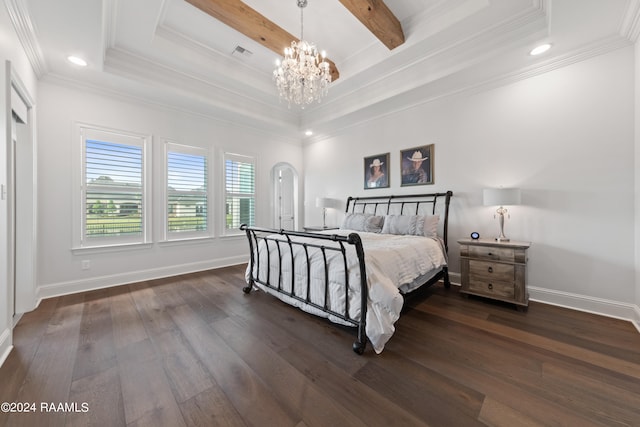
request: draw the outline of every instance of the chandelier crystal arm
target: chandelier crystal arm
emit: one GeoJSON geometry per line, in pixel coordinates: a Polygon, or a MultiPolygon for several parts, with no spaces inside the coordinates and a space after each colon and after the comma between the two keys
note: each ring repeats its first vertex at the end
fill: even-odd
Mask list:
{"type": "Polygon", "coordinates": [[[290,107],[292,103],[303,106],[320,101],[328,92],[328,87],[332,80],[331,67],[324,52],[319,54],[315,44],[305,41],[303,37],[303,10],[307,4],[307,0],[296,0],[301,12],[301,34],[300,41],[291,41],[291,48],[285,48],[283,60],[278,63],[273,75],[280,97],[288,102],[290,107]]]}

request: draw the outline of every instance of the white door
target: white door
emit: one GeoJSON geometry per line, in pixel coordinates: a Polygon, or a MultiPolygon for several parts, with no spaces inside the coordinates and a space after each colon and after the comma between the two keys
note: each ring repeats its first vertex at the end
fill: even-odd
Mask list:
{"type": "Polygon", "coordinates": [[[280,229],[295,230],[297,225],[296,210],[297,212],[297,174],[294,168],[290,164],[282,163],[275,166],[272,171],[273,182],[274,206],[274,227],[280,229]]]}
{"type": "Polygon", "coordinates": [[[35,150],[30,116],[31,102],[25,102],[12,85],[11,97],[12,113],[12,132],[11,145],[9,153],[9,180],[8,184],[9,220],[9,261],[10,313],[14,315],[32,310],[35,306],[35,282],[36,250],[35,246],[36,210],[36,189],[35,150]]]}
{"type": "Polygon", "coordinates": [[[17,284],[15,272],[16,270],[16,255],[17,251],[16,234],[17,215],[16,208],[16,147],[18,138],[17,133],[17,126],[20,120],[13,110],[12,114],[11,133],[11,146],[9,152],[9,170],[10,176],[9,183],[9,190],[11,196],[9,206],[10,212],[9,216],[10,220],[9,240],[10,244],[9,253],[9,261],[11,264],[9,270],[10,299],[9,304],[11,318],[16,315],[16,304],[17,284]]]}

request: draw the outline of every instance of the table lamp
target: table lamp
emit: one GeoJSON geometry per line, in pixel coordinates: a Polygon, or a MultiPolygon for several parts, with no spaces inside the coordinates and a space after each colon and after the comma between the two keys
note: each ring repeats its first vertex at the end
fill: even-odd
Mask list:
{"type": "Polygon", "coordinates": [[[495,211],[498,216],[500,227],[500,235],[494,239],[499,242],[508,242],[509,240],[504,234],[504,217],[506,213],[508,216],[508,210],[503,206],[512,205],[519,205],[521,201],[521,193],[519,188],[490,188],[483,190],[483,205],[488,206],[499,206],[499,208],[495,211]]]}
{"type": "Polygon", "coordinates": [[[332,208],[333,206],[332,199],[321,197],[317,197],[316,200],[316,207],[322,208],[323,210],[323,222],[322,224],[323,228],[327,228],[326,223],[326,216],[327,208],[332,208]]]}

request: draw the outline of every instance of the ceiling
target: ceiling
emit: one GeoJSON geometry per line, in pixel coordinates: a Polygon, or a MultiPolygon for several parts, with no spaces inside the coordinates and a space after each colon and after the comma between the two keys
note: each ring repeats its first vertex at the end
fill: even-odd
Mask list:
{"type": "MultiPolygon", "coordinates": [[[[310,0],[304,11],[304,37],[329,54],[341,76],[331,85],[326,100],[302,109],[279,100],[272,77],[277,54],[217,20],[183,0],[6,0],[10,16],[37,75],[42,79],[131,96],[149,102],[271,132],[294,142],[303,142],[302,130],[313,127],[316,139],[375,117],[464,90],[523,78],[631,44],[638,37],[640,16],[640,0],[387,0],[383,1],[401,23],[406,41],[391,51],[337,0],[310,0]],[[552,42],[554,48],[538,58],[527,55],[530,49],[542,41],[552,42]],[[85,69],[72,66],[64,59],[71,54],[81,55],[90,63],[85,69]],[[238,45],[252,54],[234,52],[238,45]]],[[[291,34],[300,35],[300,11],[295,0],[243,0],[246,4],[291,34]]],[[[381,0],[361,0],[375,4],[381,0]]]]}

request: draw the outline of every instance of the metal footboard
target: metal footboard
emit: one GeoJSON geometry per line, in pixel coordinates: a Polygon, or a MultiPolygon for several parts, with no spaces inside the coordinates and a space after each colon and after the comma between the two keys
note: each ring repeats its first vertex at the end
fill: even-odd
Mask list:
{"type": "Polygon", "coordinates": [[[246,232],[250,248],[250,257],[248,285],[242,289],[248,294],[256,283],[309,306],[340,319],[357,328],[357,339],[353,346],[353,350],[360,355],[364,352],[367,340],[366,331],[367,295],[367,282],[363,248],[360,236],[355,233],[345,236],[272,229],[248,226],[244,223],[240,228],[246,232]],[[329,302],[330,284],[330,268],[337,264],[327,262],[328,253],[338,257],[338,262],[343,266],[344,274],[344,310],[336,311],[329,302]],[[358,319],[353,318],[350,313],[350,299],[351,293],[347,253],[347,245],[352,245],[358,259],[360,283],[354,285],[360,294],[360,314],[358,319]],[[323,305],[312,299],[311,256],[322,256],[324,263],[324,284],[321,290],[324,294],[323,305]],[[302,274],[306,279],[305,292],[296,292],[296,264],[306,269],[302,274]],[[284,282],[282,267],[285,260],[291,263],[291,276],[288,288],[284,282]],[[275,277],[271,273],[272,267],[277,273],[275,277]],[[304,238],[315,239],[310,241],[304,238]]]}

